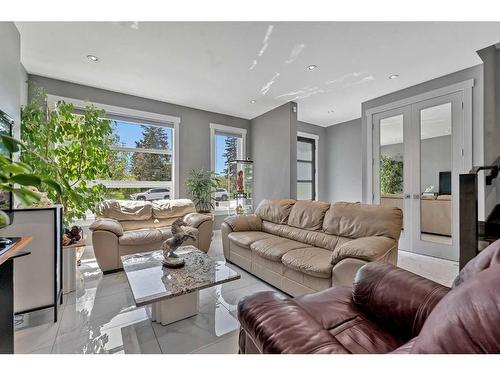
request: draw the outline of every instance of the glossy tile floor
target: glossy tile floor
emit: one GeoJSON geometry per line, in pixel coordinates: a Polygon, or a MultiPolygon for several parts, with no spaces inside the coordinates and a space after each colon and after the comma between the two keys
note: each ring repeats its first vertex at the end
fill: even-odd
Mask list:
{"type": "MultiPolygon", "coordinates": [[[[149,321],[150,310],[146,307],[136,308],[125,275],[121,272],[104,276],[98,267],[94,257],[92,247],[88,246],[77,272],[77,291],[64,296],[64,302],[60,309],[58,323],[52,323],[52,309],[17,316],[16,321],[15,349],[16,353],[197,353],[236,353],[239,323],[236,317],[236,307],[239,300],[243,297],[258,291],[269,290],[277,290],[246,272],[233,265],[228,265],[241,274],[240,280],[200,291],[200,311],[197,316],[164,326],[149,321]]],[[[446,285],[450,285],[459,270],[457,263],[404,252],[399,252],[399,266],[446,285]]],[[[223,261],[221,236],[220,231],[215,231],[209,255],[223,261]]]]}

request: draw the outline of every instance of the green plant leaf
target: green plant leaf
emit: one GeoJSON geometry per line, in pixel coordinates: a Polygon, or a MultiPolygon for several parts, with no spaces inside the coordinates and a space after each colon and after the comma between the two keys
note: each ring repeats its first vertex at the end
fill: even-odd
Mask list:
{"type": "Polygon", "coordinates": [[[19,151],[20,147],[19,146],[23,144],[18,140],[16,139],[11,136],[4,134],[0,134],[1,141],[4,146],[11,154],[19,151]]]}
{"type": "Polygon", "coordinates": [[[42,183],[46,184],[47,185],[51,188],[53,189],[60,195],[62,194],[63,190],[62,185],[57,182],[51,179],[42,179],[42,183]]]}
{"type": "Polygon", "coordinates": [[[25,186],[39,186],[41,183],[41,178],[36,175],[32,174],[28,174],[22,173],[21,174],[17,174],[10,177],[10,180],[15,183],[25,186]]]}
{"type": "Polygon", "coordinates": [[[40,198],[40,196],[34,192],[28,189],[24,188],[15,188],[17,189],[13,189],[13,193],[20,199],[22,203],[28,206],[33,204],[39,202],[40,198]]]}

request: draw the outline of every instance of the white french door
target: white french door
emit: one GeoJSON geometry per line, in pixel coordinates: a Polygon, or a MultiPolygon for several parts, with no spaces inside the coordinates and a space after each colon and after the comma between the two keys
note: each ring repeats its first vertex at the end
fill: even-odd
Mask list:
{"type": "Polygon", "coordinates": [[[411,230],[410,201],[404,197],[411,188],[411,163],[409,143],[404,141],[408,138],[410,115],[410,107],[403,107],[377,114],[373,116],[373,181],[374,203],[397,207],[403,210],[403,225],[400,238],[399,248],[407,251],[411,250],[411,230]]]}
{"type": "Polygon", "coordinates": [[[459,226],[458,207],[459,201],[459,175],[470,168],[464,157],[464,145],[467,141],[464,134],[463,92],[456,92],[415,103],[373,115],[373,202],[398,207],[403,210],[403,226],[399,249],[451,260],[458,260],[459,226]]]}

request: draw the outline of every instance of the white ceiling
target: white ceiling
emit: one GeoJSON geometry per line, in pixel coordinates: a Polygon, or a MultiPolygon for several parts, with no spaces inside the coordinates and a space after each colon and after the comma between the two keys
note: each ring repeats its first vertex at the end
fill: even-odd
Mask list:
{"type": "Polygon", "coordinates": [[[500,41],[500,23],[454,22],[417,23],[321,22],[247,22],[189,22],[67,22],[17,22],[22,44],[21,59],[28,72],[78,83],[250,119],[291,100],[299,102],[299,120],[326,126],[360,117],[361,102],[434,78],[481,63],[475,51],[500,41]],[[86,57],[89,53],[99,57],[99,63],[90,63],[86,57]],[[386,78],[395,72],[401,76],[393,81],[386,78]],[[310,72],[305,68],[312,63],[319,67],[310,72]],[[258,102],[250,105],[252,98],[258,102]]]}

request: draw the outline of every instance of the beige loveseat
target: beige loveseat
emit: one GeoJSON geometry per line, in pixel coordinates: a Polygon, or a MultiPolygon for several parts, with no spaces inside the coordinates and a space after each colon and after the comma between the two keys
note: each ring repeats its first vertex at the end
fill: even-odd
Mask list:
{"type": "Polygon", "coordinates": [[[112,200],[103,202],[99,208],[100,216],[90,227],[95,255],[99,266],[103,272],[115,271],[122,268],[120,256],[135,253],[156,250],[161,248],[161,244],[172,235],[170,225],[179,218],[183,218],[187,225],[185,229],[197,237],[196,241],[187,240],[184,244],[192,244],[206,253],[209,249],[213,231],[213,220],[212,216],[196,213],[195,207],[192,201],[187,199],[177,199],[175,200],[159,200],[151,202],[141,201],[112,200]]]}
{"type": "Polygon", "coordinates": [[[226,259],[289,294],[295,296],[322,290],[335,285],[351,285],[356,271],[366,263],[377,260],[397,264],[398,241],[402,224],[402,212],[399,208],[341,202],[333,204],[319,201],[297,201],[290,199],[262,201],[253,215],[230,216],[221,225],[224,255],[226,259]]]}

